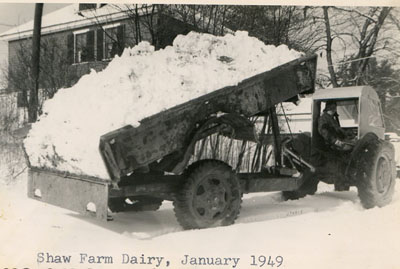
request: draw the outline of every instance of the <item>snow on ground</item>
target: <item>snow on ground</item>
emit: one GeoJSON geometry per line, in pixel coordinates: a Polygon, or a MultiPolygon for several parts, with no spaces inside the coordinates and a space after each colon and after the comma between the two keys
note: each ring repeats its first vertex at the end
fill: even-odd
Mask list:
{"type": "Polygon", "coordinates": [[[238,32],[221,37],[192,32],[185,36],[180,35],[174,40],[173,45],[157,51],[145,41],[130,49],[126,49],[121,57],[117,57],[99,74],[94,71],[90,74],[82,77],[76,85],[67,89],[60,89],[55,96],[44,104],[43,113],[38,122],[33,125],[25,144],[32,165],[38,167],[46,167],[78,174],[86,174],[103,178],[109,178],[98,150],[100,136],[128,124],[138,126],[140,120],[161,111],[226,86],[235,85],[244,79],[268,70],[301,56],[301,54],[282,45],[277,47],[265,44],[258,39],[248,36],[247,32],[238,32]]]}
{"type": "Polygon", "coordinates": [[[26,181],[22,176],[20,181],[11,185],[2,185],[0,194],[0,234],[2,243],[0,247],[0,267],[60,268],[166,268],[168,259],[169,268],[277,268],[266,264],[262,267],[252,266],[252,255],[276,258],[283,257],[283,268],[400,268],[399,254],[400,250],[400,183],[397,186],[393,202],[386,207],[364,210],[361,206],[355,189],[345,192],[332,192],[332,186],[320,183],[318,194],[296,201],[282,201],[278,193],[263,193],[244,196],[241,213],[235,224],[231,226],[197,230],[183,231],[175,219],[170,201],[164,203],[158,212],[119,213],[114,216],[114,221],[105,223],[89,217],[79,215],[73,212],[26,198],[26,181]],[[231,264],[224,266],[198,266],[182,265],[185,255],[204,257],[231,257],[240,258],[236,267],[231,264]],[[123,264],[123,257],[139,257],[146,256],[164,256],[160,266],[123,264]],[[38,263],[38,253],[71,256],[71,264],[38,263]],[[81,252],[90,256],[112,256],[114,264],[89,264],[87,259],[80,264],[81,252]]]}

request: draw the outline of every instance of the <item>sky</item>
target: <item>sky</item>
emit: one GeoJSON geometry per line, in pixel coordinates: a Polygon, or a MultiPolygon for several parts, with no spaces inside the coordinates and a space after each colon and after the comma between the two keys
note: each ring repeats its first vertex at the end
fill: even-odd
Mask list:
{"type": "MultiPolygon", "coordinates": [[[[0,33],[7,31],[12,28],[21,24],[23,24],[33,19],[34,15],[35,3],[4,3],[0,2],[0,33]]],[[[8,55],[7,42],[5,41],[0,41],[0,65],[4,65],[7,59],[8,55]]],[[[46,3],[44,6],[43,15],[66,6],[66,4],[55,4],[46,3]]]]}

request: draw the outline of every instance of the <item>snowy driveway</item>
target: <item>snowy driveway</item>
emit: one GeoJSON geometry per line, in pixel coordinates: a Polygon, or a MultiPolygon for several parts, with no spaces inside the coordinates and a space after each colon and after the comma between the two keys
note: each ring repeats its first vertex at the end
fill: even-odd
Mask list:
{"type": "Polygon", "coordinates": [[[399,268],[400,262],[396,260],[400,249],[398,242],[400,238],[400,188],[398,184],[394,200],[389,206],[367,210],[362,209],[355,189],[339,193],[331,191],[331,186],[321,184],[316,195],[296,201],[282,202],[279,193],[261,194],[245,196],[240,216],[235,225],[201,230],[182,231],[175,219],[171,203],[165,202],[158,212],[124,213],[117,214],[112,222],[104,223],[88,217],[81,216],[72,212],[26,198],[24,181],[12,186],[3,187],[1,192],[0,233],[2,242],[8,242],[0,245],[0,265],[4,267],[57,268],[132,268],[131,261],[139,263],[141,258],[144,264],[135,264],[135,268],[209,268],[209,266],[183,264],[191,257],[211,257],[229,260],[235,258],[240,258],[235,266],[233,262],[215,266],[210,268],[276,268],[282,256],[281,268],[399,268]],[[71,256],[70,263],[50,263],[42,260],[48,256],[53,258],[59,256],[71,256]],[[113,257],[113,264],[98,263],[94,264],[88,262],[90,257],[113,257]],[[260,267],[265,258],[275,262],[274,266],[265,263],[260,267]],[[149,257],[154,257],[152,264],[147,264],[149,257]],[[156,263],[156,256],[161,263],[156,263]]]}

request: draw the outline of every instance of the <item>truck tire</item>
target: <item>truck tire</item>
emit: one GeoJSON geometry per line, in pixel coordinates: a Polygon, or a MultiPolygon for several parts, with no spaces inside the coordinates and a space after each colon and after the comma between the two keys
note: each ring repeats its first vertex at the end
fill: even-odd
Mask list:
{"type": "Polygon", "coordinates": [[[217,160],[201,160],[191,165],[185,173],[187,176],[184,184],[173,202],[175,214],[178,222],[185,229],[198,229],[221,225],[223,226],[233,224],[237,217],[240,211],[241,201],[241,190],[238,178],[229,165],[217,160]]]}
{"type": "Polygon", "coordinates": [[[282,193],[282,197],[284,201],[291,200],[297,200],[306,196],[307,195],[313,195],[317,191],[317,187],[319,182],[315,175],[309,171],[305,171],[303,175],[305,179],[304,183],[301,185],[299,189],[292,191],[283,191],[282,193]]]}
{"type": "Polygon", "coordinates": [[[394,148],[392,144],[378,139],[373,139],[366,144],[364,150],[360,153],[357,171],[357,183],[358,195],[364,208],[368,209],[376,206],[381,207],[390,203],[394,192],[396,173],[394,157],[394,148]]]}
{"type": "Polygon", "coordinates": [[[159,209],[163,201],[162,199],[143,196],[144,197],[133,197],[129,198],[133,203],[127,203],[126,200],[127,198],[114,198],[110,199],[109,204],[109,209],[113,212],[124,212],[131,211],[129,212],[151,211],[155,211],[159,209]]]}

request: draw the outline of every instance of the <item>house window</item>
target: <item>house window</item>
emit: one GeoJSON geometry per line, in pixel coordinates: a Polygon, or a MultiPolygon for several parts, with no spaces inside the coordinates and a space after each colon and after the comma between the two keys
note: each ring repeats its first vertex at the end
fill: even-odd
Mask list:
{"type": "Polygon", "coordinates": [[[94,31],[84,30],[80,30],[82,31],[78,31],[74,32],[74,63],[80,63],[92,61],[94,60],[94,31]]]}
{"type": "Polygon", "coordinates": [[[112,28],[108,28],[104,30],[104,53],[105,59],[110,59],[114,57],[115,55],[119,53],[121,44],[122,43],[118,34],[118,27],[114,27],[112,28]]]}
{"type": "Polygon", "coordinates": [[[87,57],[88,59],[87,37],[86,33],[81,33],[83,34],[79,34],[75,35],[75,63],[87,62],[88,61],[87,57]]]}
{"type": "Polygon", "coordinates": [[[124,25],[119,23],[103,26],[102,28],[97,30],[97,60],[108,60],[113,59],[115,55],[119,55],[123,52],[124,46],[124,25]]]}
{"type": "Polygon", "coordinates": [[[121,55],[124,48],[124,25],[117,24],[109,25],[102,28],[98,28],[97,30],[84,29],[75,31],[69,35],[67,39],[68,55],[68,61],[72,64],[84,63],[86,62],[106,60],[112,59],[116,54],[121,55]]]}

